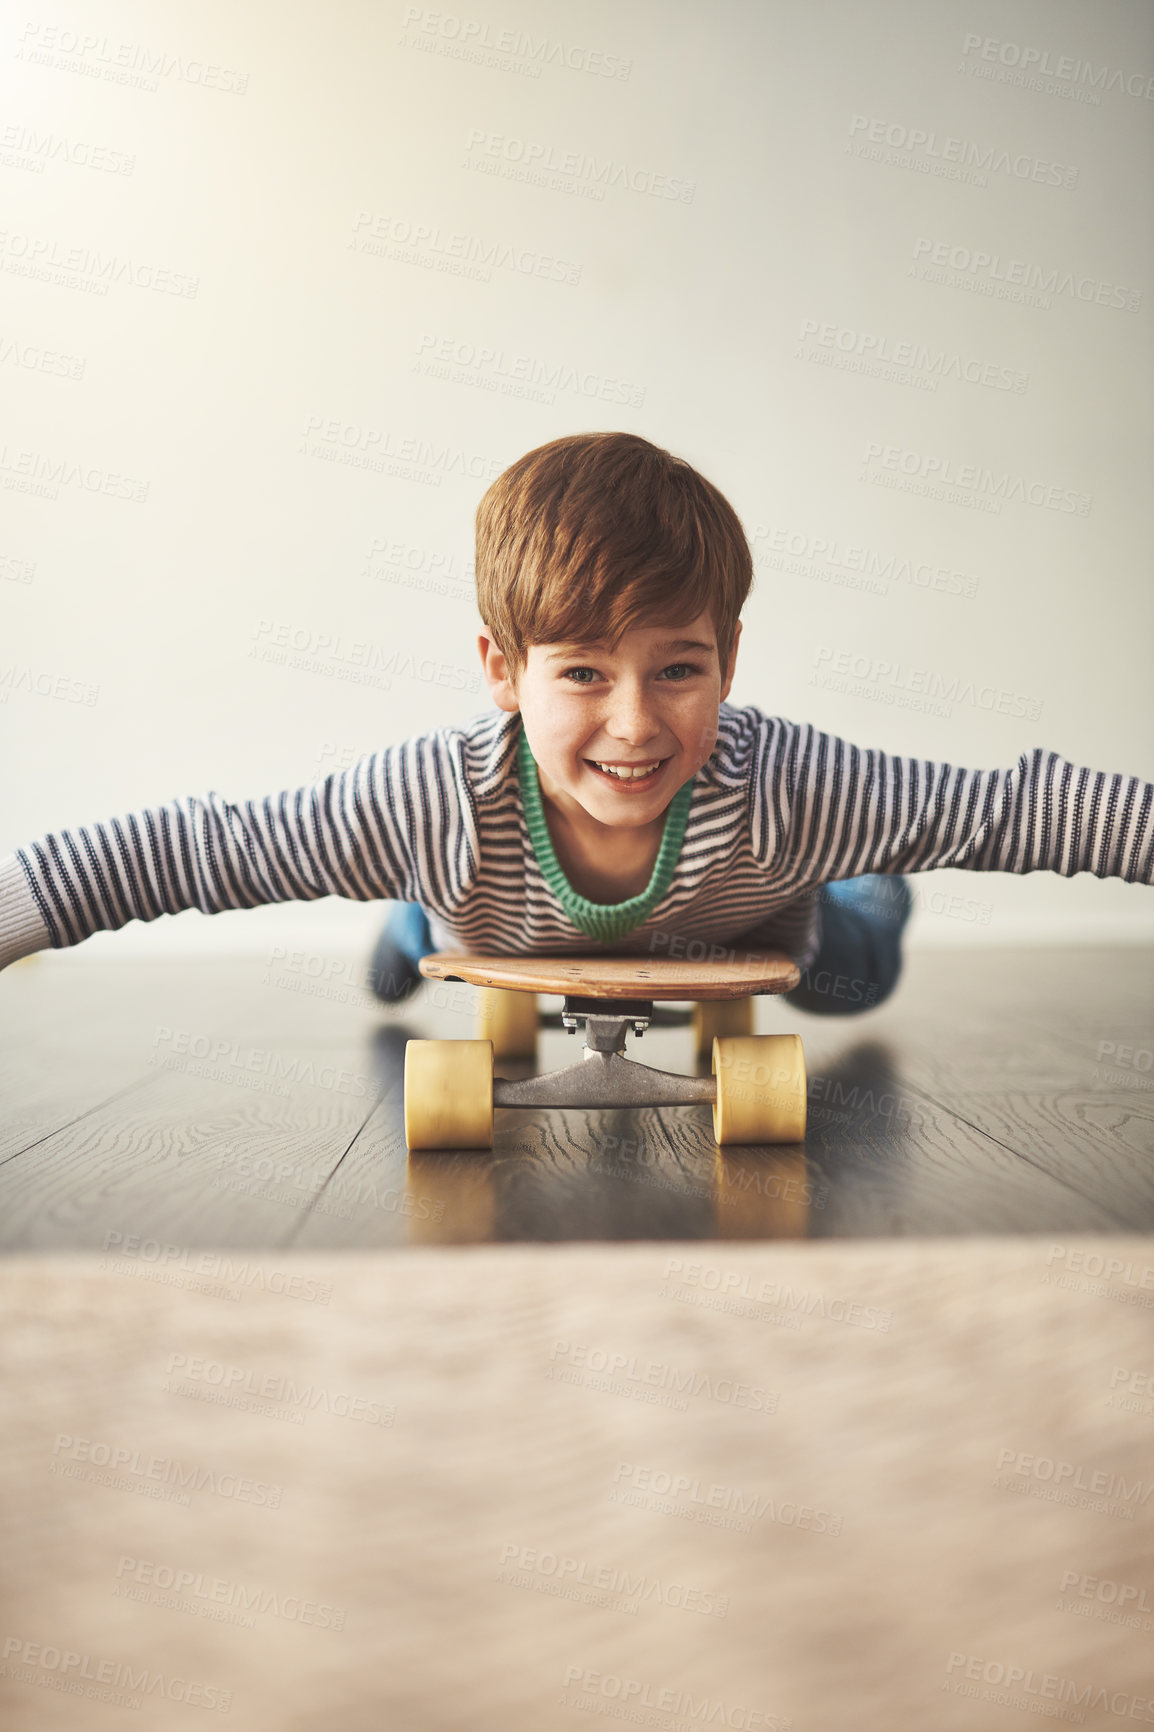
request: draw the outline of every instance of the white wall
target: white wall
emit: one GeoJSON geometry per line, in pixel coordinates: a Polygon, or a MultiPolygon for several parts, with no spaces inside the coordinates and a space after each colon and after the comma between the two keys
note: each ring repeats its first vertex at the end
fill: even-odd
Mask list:
{"type": "MultiPolygon", "coordinates": [[[[770,0],[500,1],[451,14],[395,4],[30,2],[6,29],[0,382],[4,394],[0,708],[5,767],[0,852],[54,829],[211,788],[238,799],[298,786],[372,748],[484,710],[471,575],[472,515],[489,478],[528,448],[573,430],[630,429],[690,458],[730,496],[759,557],[731,701],[812,722],[861,744],[989,768],[1042,744],[1082,764],[1154,777],[1151,680],[1150,172],[1154,14],[1130,0],[770,0]],[[933,464],[1019,480],[1036,502],[963,487],[954,500],[926,491],[933,464]],[[320,668],[258,655],[279,634],[315,645],[320,668]],[[842,583],[872,561],[871,587],[842,583]]],[[[945,872],[922,877],[912,944],[1154,937],[1150,890],[1117,882],[945,872]]],[[[380,925],[380,908],[330,900],[205,919],[196,912],[94,938],[81,953],[107,955],[299,945],[362,949],[380,925]]]]}

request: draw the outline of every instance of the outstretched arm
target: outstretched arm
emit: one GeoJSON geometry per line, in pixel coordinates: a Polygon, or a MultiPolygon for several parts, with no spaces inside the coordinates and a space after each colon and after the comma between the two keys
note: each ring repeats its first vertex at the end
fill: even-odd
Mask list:
{"type": "Polygon", "coordinates": [[[437,889],[451,892],[454,871],[468,854],[468,798],[460,783],[461,767],[450,738],[440,733],[420,736],[366,756],[312,784],[258,800],[230,803],[213,791],[77,828],[54,832],[24,846],[0,864],[0,967],[33,950],[74,945],[99,930],[117,930],[132,919],[147,921],[195,907],[209,914],[265,904],[338,895],[357,900],[416,900],[437,889]]]}
{"type": "Polygon", "coordinates": [[[1080,872],[1150,884],[1154,881],[1154,783],[1131,776],[1078,766],[1041,746],[1023,753],[1011,769],[975,770],[858,747],[804,724],[772,723],[762,739],[762,786],[769,795],[766,811],[777,814],[783,858],[802,884],[874,873],[914,873],[944,867],[1023,874],[1045,869],[1070,878],[1080,872]]]}

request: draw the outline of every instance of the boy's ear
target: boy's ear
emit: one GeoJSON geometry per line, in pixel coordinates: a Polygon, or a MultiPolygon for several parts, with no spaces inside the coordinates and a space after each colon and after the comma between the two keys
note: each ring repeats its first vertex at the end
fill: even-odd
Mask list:
{"type": "Polygon", "coordinates": [[[728,665],[725,671],[720,697],[720,701],[725,701],[731,688],[734,676],[738,646],[743,623],[739,621],[736,627],[728,665]]]}
{"type": "Polygon", "coordinates": [[[514,682],[504,655],[489,633],[482,631],[478,637],[478,645],[485,679],[498,706],[511,713],[519,710],[519,701],[514,682]]]}

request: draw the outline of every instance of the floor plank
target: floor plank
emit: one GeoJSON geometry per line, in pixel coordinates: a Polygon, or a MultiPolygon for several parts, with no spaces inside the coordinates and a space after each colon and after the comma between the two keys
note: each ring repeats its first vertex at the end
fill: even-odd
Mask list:
{"type": "Polygon", "coordinates": [[[0,1247],[28,1249],[73,1248],[108,1249],[136,1237],[177,1245],[272,1246],[283,1244],[312,1196],[323,1186],[370,1111],[360,1097],[326,1094],[309,1101],[242,1095],[230,1084],[187,1075],[158,1072],[149,1085],[91,1112],[0,1165],[0,1247]]]}

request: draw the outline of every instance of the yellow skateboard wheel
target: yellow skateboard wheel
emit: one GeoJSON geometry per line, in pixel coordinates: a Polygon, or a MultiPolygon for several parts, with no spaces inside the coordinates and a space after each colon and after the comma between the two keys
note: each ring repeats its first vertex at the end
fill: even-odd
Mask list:
{"type": "Polygon", "coordinates": [[[533,992],[481,987],[479,993],[477,1020],[477,1037],[492,1041],[494,1060],[518,1058],[535,1059],[537,1055],[538,1031],[538,996],[533,992]]]}
{"type": "Polygon", "coordinates": [[[718,1145],[802,1142],[805,1136],[807,1095],[805,1066],[801,1038],[794,1034],[763,1036],[714,1037],[712,1052],[712,1069],[718,1087],[713,1108],[714,1136],[718,1145]]]}
{"type": "Polygon", "coordinates": [[[693,1019],[695,1055],[699,1060],[710,1056],[715,1037],[752,1036],[754,1032],[754,1002],[752,997],[742,998],[698,1001],[694,1004],[693,1019]]]}
{"type": "Polygon", "coordinates": [[[491,1149],[493,1140],[493,1046],[490,1040],[413,1040],[406,1042],[404,1074],[404,1112],[406,1144],[410,1150],[453,1149],[491,1149]]]}

